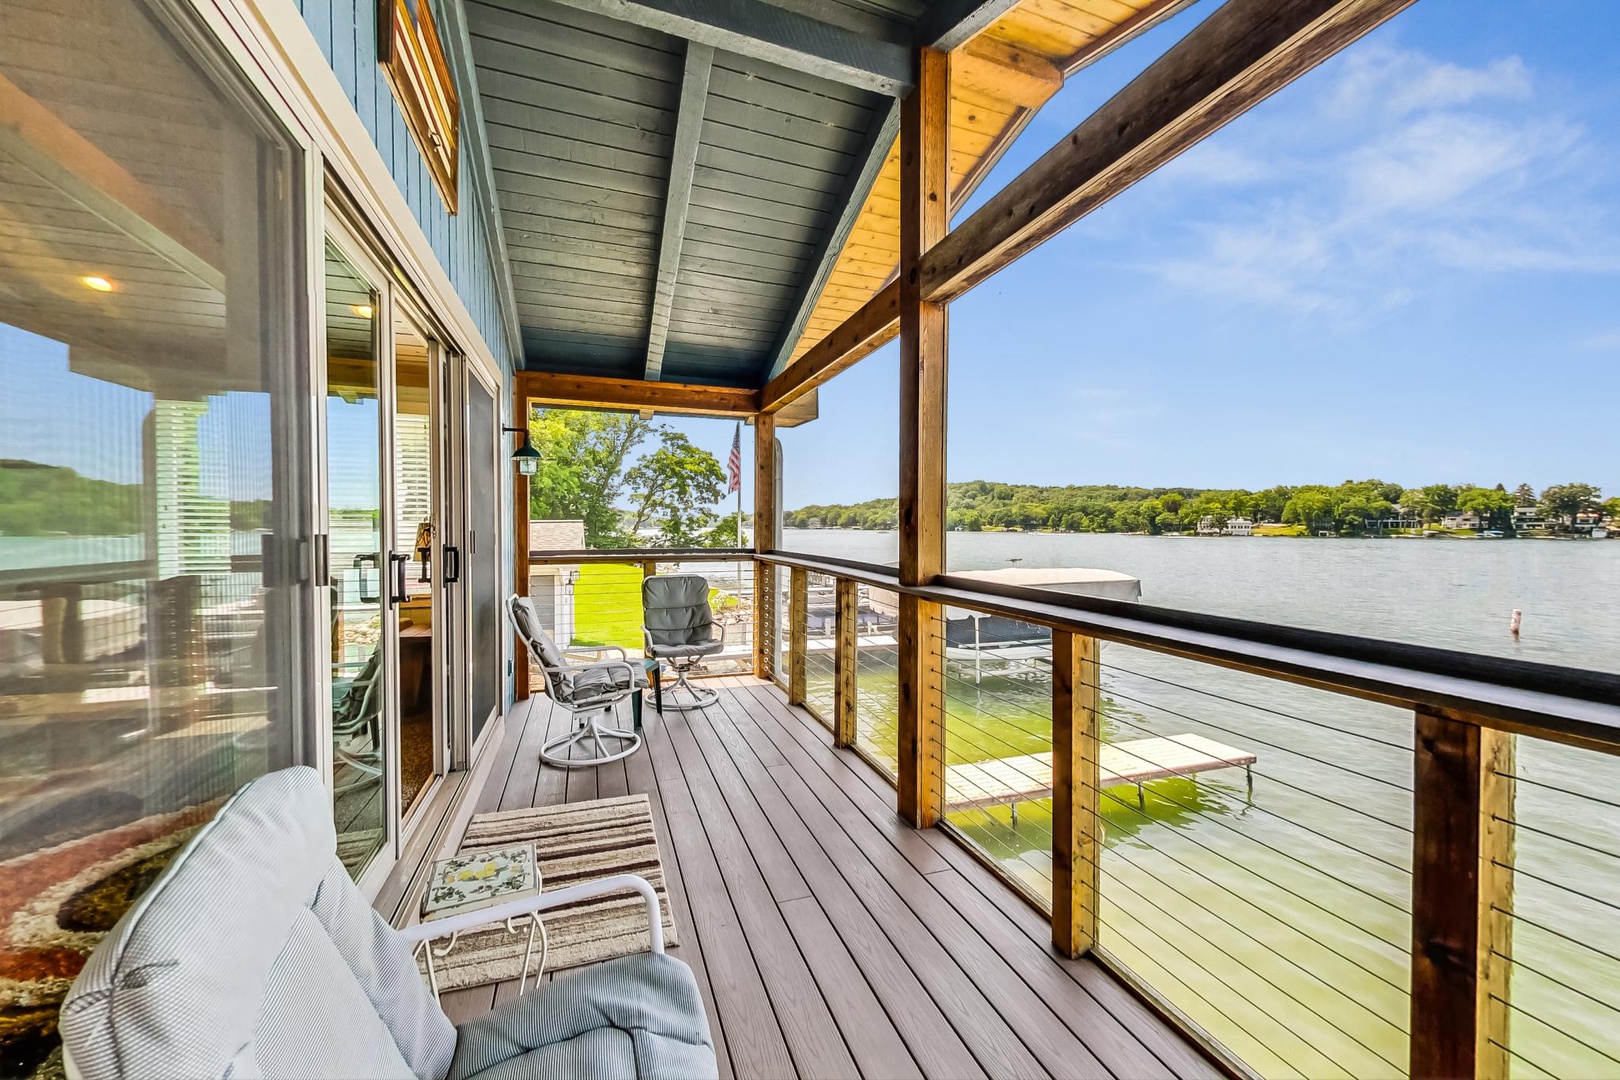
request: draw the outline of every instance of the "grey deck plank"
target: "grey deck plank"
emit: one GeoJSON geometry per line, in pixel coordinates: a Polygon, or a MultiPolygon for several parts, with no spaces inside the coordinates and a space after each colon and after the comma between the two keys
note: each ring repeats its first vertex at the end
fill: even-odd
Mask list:
{"type": "Polygon", "coordinates": [[[628,793],[647,794],[657,836],[660,840],[666,890],[680,936],[680,943],[673,952],[692,968],[705,1004],[722,1080],[733,1076],[730,1059],[703,952],[703,943],[693,916],[680,865],[681,851],[676,847],[664,810],[662,797],[648,751],[644,749],[624,761],[628,793]]]}
{"type": "MultiPolygon", "coordinates": [[[[850,1032],[851,1047],[867,1076],[887,1076],[902,1071],[893,1063],[902,1055],[932,1075],[966,1077],[981,1075],[982,1070],[902,955],[904,939],[895,943],[861,902],[772,779],[765,763],[756,758],[734,729],[725,734],[715,722],[705,743],[713,760],[728,756],[753,789],[814,889],[814,898],[853,954],[857,969],[880,997],[879,1012],[873,1011],[850,1032]],[[900,1040],[899,1053],[888,1037],[892,1033],[900,1040]],[[888,1023],[878,1021],[886,1012],[888,1023]]],[[[830,1003],[848,996],[836,954],[829,959],[834,969],[825,977],[817,976],[830,1003]]],[[[807,956],[818,950],[814,942],[800,940],[807,956]]],[[[813,937],[818,928],[805,921],[801,931],[813,937]]]]}
{"type": "MultiPolygon", "coordinates": [[[[927,872],[928,881],[948,898],[978,927],[991,929],[992,943],[1020,961],[1015,967],[1035,989],[1055,995],[1044,999],[1064,1003],[1058,1011],[1092,1047],[1119,1076],[1155,1075],[1218,1076],[1219,1070],[1093,959],[1072,960],[1050,950],[1050,923],[951,838],[938,830],[905,832],[924,841],[950,869],[927,872]],[[1047,982],[1037,956],[1057,966],[1102,1009],[1104,1016],[1060,986],[1047,982]],[[960,885],[974,884],[986,907],[974,903],[960,885]],[[980,920],[990,907],[1003,914],[1005,923],[980,920]],[[1023,944],[1003,933],[1009,927],[1021,932],[1023,944]],[[1074,1024],[1083,1020],[1084,1030],[1074,1024]]],[[[749,687],[769,715],[798,723],[797,734],[814,747],[841,759],[846,771],[868,774],[881,786],[885,781],[850,752],[832,750],[824,728],[808,713],[790,708],[777,687],[756,683],[749,687]]],[[[875,807],[879,815],[892,820],[892,811],[884,800],[875,807]]]]}
{"type": "MultiPolygon", "coordinates": [[[[776,687],[744,676],[710,681],[722,691],[719,706],[685,716],[647,711],[644,748],[624,761],[593,769],[559,770],[539,763],[539,744],[565,728],[568,714],[542,698],[518,706],[476,807],[482,811],[646,792],[664,854],[666,885],[683,942],[671,952],[691,967],[703,996],[723,1076],[935,1076],[1008,1075],[1219,1076],[1214,1063],[1093,959],[1069,960],[1051,951],[1047,921],[944,832],[910,830],[894,814],[892,787],[858,756],[832,747],[830,733],[776,687]]],[[[446,1011],[460,1023],[516,995],[516,982],[445,993],[446,1011]]],[[[566,972],[547,973],[548,983],[567,982],[566,972]]]]}
{"type": "MultiPolygon", "coordinates": [[[[693,902],[694,924],[702,941],[718,1008],[719,1022],[724,1026],[735,1072],[740,1076],[785,1076],[795,1074],[792,1055],[717,861],[685,781],[667,743],[656,735],[647,741],[672,842],[678,851],[689,899],[693,902]]],[[[662,725],[649,717],[648,731],[655,731],[662,725]]]]}
{"type": "MultiPolygon", "coordinates": [[[[784,920],[763,870],[685,728],[685,718],[673,710],[655,724],[670,737],[650,740],[656,764],[662,756],[671,769],[680,767],[687,793],[710,842],[718,868],[724,872],[721,886],[727,890],[747,942],[758,962],[759,971],[800,1075],[819,1077],[857,1077],[858,1071],[829,1008],[784,920]],[[685,742],[687,750],[678,754],[677,744],[685,742]]],[[[795,895],[809,895],[801,880],[795,895]]],[[[661,790],[666,778],[660,773],[661,790]]]]}

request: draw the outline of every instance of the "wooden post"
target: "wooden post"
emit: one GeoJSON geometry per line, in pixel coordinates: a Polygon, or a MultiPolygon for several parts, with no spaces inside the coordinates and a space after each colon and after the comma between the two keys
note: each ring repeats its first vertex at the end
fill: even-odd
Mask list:
{"type": "Polygon", "coordinates": [[[800,568],[791,568],[789,581],[788,634],[788,699],[791,704],[803,704],[806,696],[806,672],[808,572],[800,568]]]}
{"type": "Polygon", "coordinates": [[[1516,780],[1516,735],[1485,727],[1481,732],[1481,860],[1479,980],[1476,1029],[1476,1070],[1479,1077],[1507,1077],[1510,1073],[1511,968],[1514,895],[1516,780]]]}
{"type": "MultiPolygon", "coordinates": [[[[948,227],[947,204],[949,105],[949,56],[937,49],[918,49],[917,84],[901,106],[900,308],[901,354],[900,366],[899,575],[902,585],[928,584],[944,569],[946,373],[946,310],[943,304],[923,302],[917,269],[924,254],[944,237],[948,227]]],[[[898,658],[898,764],[897,805],[900,816],[919,829],[933,826],[940,816],[943,730],[943,649],[940,606],[903,593],[899,597],[898,658]]]]}
{"type": "Polygon", "coordinates": [[[833,711],[834,740],[836,747],[852,746],[855,740],[858,679],[858,587],[855,581],[839,577],[836,582],[834,706],[833,711]]]}
{"type": "Polygon", "coordinates": [[[657,561],[647,560],[642,563],[644,579],[656,576],[657,572],[657,561]]]}
{"type": "Polygon", "coordinates": [[[1506,1075],[1508,964],[1492,951],[1511,952],[1507,929],[1512,905],[1512,780],[1497,773],[1512,774],[1512,737],[1467,721],[1419,709],[1416,714],[1414,798],[1413,918],[1410,1073],[1414,1079],[1506,1075]]]}
{"type": "MultiPolygon", "coordinates": [[[[523,597],[530,596],[530,499],[529,478],[514,469],[513,494],[514,508],[514,592],[523,597]]],[[[530,659],[527,647],[521,638],[513,631],[513,663],[514,697],[517,702],[530,697],[530,659]]],[[[514,425],[527,429],[530,417],[529,398],[523,390],[516,390],[514,394],[514,425]]],[[[503,454],[503,459],[510,461],[509,454],[503,454]]]]}
{"type": "Polygon", "coordinates": [[[1052,635],[1053,655],[1053,871],[1052,926],[1054,947],[1065,956],[1079,957],[1096,945],[1101,843],[1098,794],[1100,717],[1098,642],[1095,638],[1055,630],[1052,635]]]}
{"type": "MultiPolygon", "coordinates": [[[[755,552],[768,552],[775,547],[775,452],[774,415],[761,413],[755,416],[754,477],[754,514],[753,545],[755,552]]],[[[754,617],[754,676],[765,681],[772,677],[773,624],[775,611],[774,568],[756,561],[754,579],[755,606],[754,617]]]]}

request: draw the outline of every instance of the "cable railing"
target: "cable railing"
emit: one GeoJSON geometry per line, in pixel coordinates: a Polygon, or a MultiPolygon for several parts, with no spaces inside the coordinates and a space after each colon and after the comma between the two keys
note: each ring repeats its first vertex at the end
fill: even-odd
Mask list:
{"type": "Polygon", "coordinates": [[[791,581],[802,576],[801,628],[783,644],[791,694],[896,779],[901,810],[921,768],[925,824],[936,823],[1053,918],[1054,944],[1073,955],[1092,950],[1240,1070],[1267,1076],[1395,1075],[1580,1076],[1620,1074],[1620,951],[1607,932],[1620,908],[1620,680],[1612,676],[968,581],[901,586],[892,568],[769,552],[760,561],[791,581]],[[922,662],[914,675],[902,670],[897,617],[888,644],[867,643],[864,623],[898,611],[903,594],[923,599],[922,662]],[[898,686],[910,677],[917,713],[901,717],[898,686]],[[899,760],[897,747],[916,744],[916,762],[899,760]]]}
{"type": "MultiPolygon", "coordinates": [[[[696,549],[664,550],[648,549],[631,551],[530,552],[529,560],[529,594],[543,627],[565,654],[578,659],[592,658],[607,649],[623,648],[631,657],[641,657],[644,647],[642,581],[653,574],[699,574],[708,580],[710,605],[725,638],[722,652],[702,660],[692,674],[697,677],[753,672],[755,659],[755,565],[752,554],[726,550],[696,549]]],[[[542,684],[531,661],[531,687],[542,684]]]]}

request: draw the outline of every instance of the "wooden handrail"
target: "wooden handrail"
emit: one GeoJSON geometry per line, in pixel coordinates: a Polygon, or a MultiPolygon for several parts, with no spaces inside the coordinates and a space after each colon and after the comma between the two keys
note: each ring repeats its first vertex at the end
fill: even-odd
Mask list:
{"type": "Polygon", "coordinates": [[[1065,632],[1081,634],[1406,708],[1424,708],[1442,715],[1473,718],[1504,730],[1620,755],[1620,675],[1320,631],[1286,628],[1245,620],[942,576],[930,585],[902,586],[895,568],[777,551],[759,555],[762,562],[838,577],[951,606],[995,614],[1065,632]]]}
{"type": "Polygon", "coordinates": [[[636,549],[599,549],[548,551],[532,550],[529,555],[529,565],[590,564],[644,564],[648,562],[730,562],[753,561],[756,553],[747,549],[677,548],[640,548],[636,549]]]}

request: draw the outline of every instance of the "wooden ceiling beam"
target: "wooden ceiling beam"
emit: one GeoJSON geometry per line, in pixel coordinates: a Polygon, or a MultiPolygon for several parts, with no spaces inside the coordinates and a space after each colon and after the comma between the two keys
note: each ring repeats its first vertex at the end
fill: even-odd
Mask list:
{"type": "Polygon", "coordinates": [[[515,391],[521,400],[578,407],[746,418],[759,412],[761,391],[753,389],[529,371],[515,373],[515,391]]]}
{"type": "Polygon", "coordinates": [[[690,205],[690,200],[712,69],[714,48],[695,41],[687,41],[684,72],[673,144],[653,297],[649,325],[645,377],[649,380],[660,380],[690,205]]]}
{"type": "Polygon", "coordinates": [[[1411,4],[1414,0],[1229,0],[1050,150],[924,255],[919,270],[923,298],[933,302],[951,301],[1071,224],[1288,83],[1357,40],[1411,4]]]}
{"type": "Polygon", "coordinates": [[[775,413],[834,377],[894,338],[899,333],[899,307],[900,285],[894,280],[784,371],[769,381],[763,390],[760,405],[761,411],[775,413]]]}
{"type": "Polygon", "coordinates": [[[566,6],[657,31],[836,82],[896,97],[903,96],[913,84],[909,46],[875,38],[760,0],[556,0],[566,6]]]}

